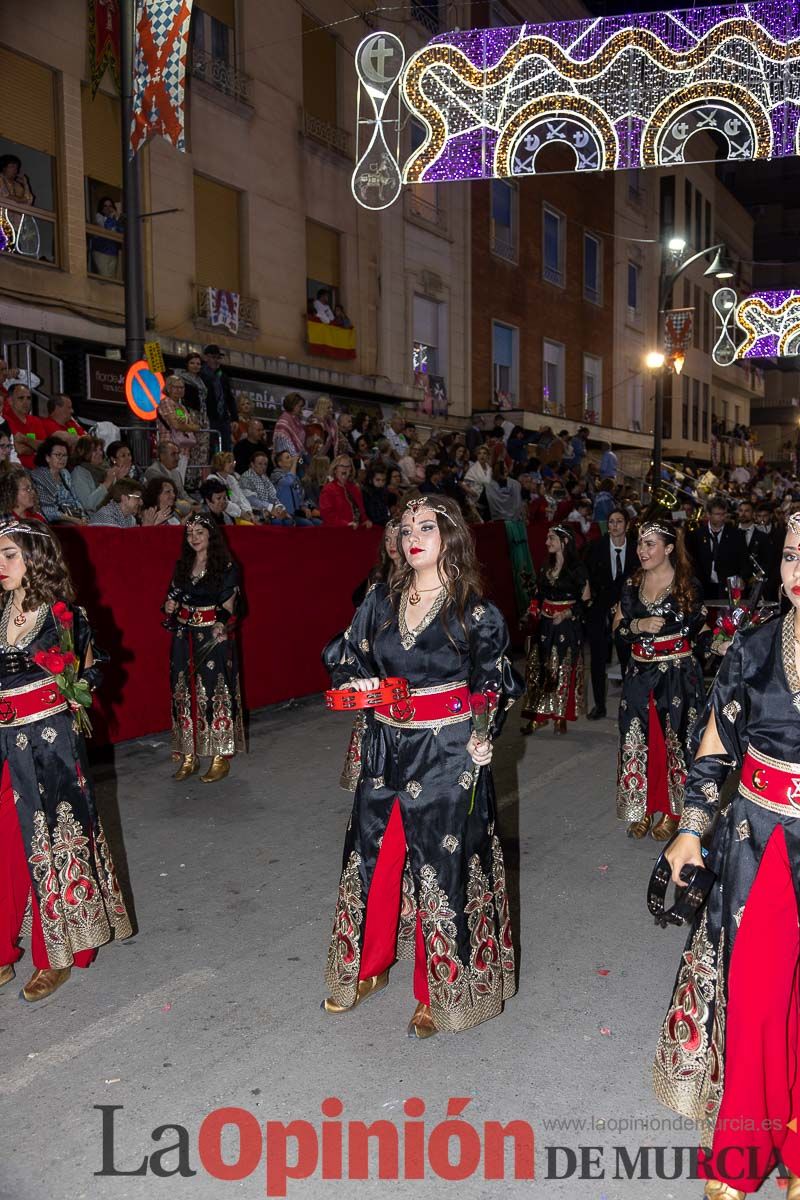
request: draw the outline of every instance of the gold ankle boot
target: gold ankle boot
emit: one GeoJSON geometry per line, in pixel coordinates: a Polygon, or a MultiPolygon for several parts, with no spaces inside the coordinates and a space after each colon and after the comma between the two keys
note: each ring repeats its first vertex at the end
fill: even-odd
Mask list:
{"type": "Polygon", "coordinates": [[[15,978],[15,969],[13,964],[7,964],[0,967],[0,987],[5,985],[15,978]]]}
{"type": "Polygon", "coordinates": [[[785,1200],[800,1200],[800,1178],[790,1172],[788,1178],[788,1185],[785,1200]]]}
{"type": "Polygon", "coordinates": [[[210,783],[223,779],[228,775],[230,768],[230,760],[222,755],[215,755],[212,760],[206,773],[200,777],[201,781],[210,783]]]}
{"type": "Polygon", "coordinates": [[[355,999],[352,1005],[348,1007],[340,1005],[331,997],[326,998],[321,1005],[323,1011],[333,1014],[338,1014],[351,1011],[366,999],[384,989],[388,985],[389,970],[387,969],[378,976],[369,977],[358,982],[355,999]]]}
{"type": "Polygon", "coordinates": [[[60,969],[49,969],[35,970],[28,982],[22,989],[22,997],[29,1002],[34,1002],[44,999],[53,993],[70,977],[71,967],[60,969]]]}
{"type": "Polygon", "coordinates": [[[678,818],[665,813],[651,831],[651,837],[655,840],[661,842],[668,841],[678,829],[678,818]]]}
{"type": "Polygon", "coordinates": [[[722,1182],[714,1180],[708,1180],[705,1187],[703,1195],[705,1200],[746,1200],[745,1193],[730,1186],[722,1182]]]}
{"type": "Polygon", "coordinates": [[[628,826],[627,835],[638,840],[645,837],[650,826],[651,818],[648,813],[641,820],[633,822],[628,826]]]}
{"type": "Polygon", "coordinates": [[[407,1032],[409,1037],[414,1037],[418,1039],[426,1039],[435,1035],[438,1031],[433,1020],[430,1007],[420,1002],[417,1006],[408,1026],[407,1032]]]}
{"type": "Polygon", "coordinates": [[[181,764],[178,770],[172,778],[179,781],[187,779],[199,769],[199,761],[194,754],[183,755],[181,764]]]}

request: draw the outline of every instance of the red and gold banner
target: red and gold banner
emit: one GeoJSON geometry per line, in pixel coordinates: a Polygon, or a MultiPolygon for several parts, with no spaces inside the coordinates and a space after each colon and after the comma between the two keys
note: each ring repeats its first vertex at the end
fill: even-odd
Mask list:
{"type": "Polygon", "coordinates": [[[307,319],[307,337],[309,352],[316,355],[342,359],[352,359],[356,357],[356,332],[354,328],[347,328],[315,320],[307,319]]]}
{"type": "Polygon", "coordinates": [[[133,82],[133,107],[130,137],[130,152],[132,156],[151,137],[162,135],[180,151],[185,151],[185,82],[192,0],[137,0],[133,82]]]}
{"type": "Polygon", "coordinates": [[[88,26],[90,94],[94,97],[107,68],[110,72],[118,91],[120,87],[120,15],[119,0],[88,0],[88,26]]]}

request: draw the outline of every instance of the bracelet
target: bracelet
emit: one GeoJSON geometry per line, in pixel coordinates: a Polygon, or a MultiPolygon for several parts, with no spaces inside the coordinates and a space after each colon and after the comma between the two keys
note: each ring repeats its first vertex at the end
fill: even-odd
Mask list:
{"type": "Polygon", "coordinates": [[[679,834],[687,834],[698,837],[699,840],[702,836],[698,830],[692,829],[679,829],[679,834]]]}
{"type": "Polygon", "coordinates": [[[639,622],[637,618],[635,618],[630,621],[629,627],[631,635],[638,636],[639,634],[639,622]]]}

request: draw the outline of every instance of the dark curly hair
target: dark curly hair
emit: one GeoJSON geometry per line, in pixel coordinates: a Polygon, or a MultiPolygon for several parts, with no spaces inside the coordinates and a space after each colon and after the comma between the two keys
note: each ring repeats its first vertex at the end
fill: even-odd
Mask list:
{"type": "MultiPolygon", "coordinates": [[[[483,595],[484,587],[476,555],[473,537],[458,504],[448,496],[438,494],[430,496],[417,492],[410,496],[400,515],[401,531],[405,513],[411,501],[423,502],[434,511],[441,539],[441,546],[437,563],[439,574],[447,589],[447,598],[441,610],[441,619],[446,629],[449,615],[454,614],[466,634],[466,610],[470,603],[483,595]]],[[[399,610],[400,596],[413,579],[414,571],[402,552],[402,532],[398,537],[398,544],[401,550],[401,558],[390,586],[390,595],[395,611],[399,610]]]]}
{"type": "MultiPolygon", "coordinates": [[[[695,581],[693,563],[686,547],[684,530],[676,527],[672,521],[658,517],[659,530],[652,530],[666,546],[672,546],[674,551],[670,558],[674,573],[672,592],[683,614],[688,616],[697,605],[698,586],[695,581]]],[[[633,574],[631,582],[638,590],[646,574],[641,567],[633,574]]],[[[639,538],[648,525],[647,521],[641,523],[639,530],[639,538]]]]}
{"type": "Polygon", "coordinates": [[[20,531],[1,535],[9,537],[20,549],[26,569],[23,582],[24,592],[21,608],[26,612],[34,611],[43,605],[51,605],[60,600],[71,602],[75,600],[75,591],[70,574],[57,539],[45,524],[37,522],[15,521],[14,526],[20,531]]]}
{"type": "MultiPolygon", "coordinates": [[[[201,519],[202,527],[208,531],[209,537],[205,580],[212,591],[222,587],[225,572],[233,559],[220,526],[208,519],[201,519]]],[[[181,589],[188,589],[191,585],[191,577],[196,555],[188,540],[188,531],[197,519],[187,522],[180,555],[177,561],[173,577],[174,584],[181,589]]]]}
{"type": "Polygon", "coordinates": [[[170,486],[177,501],[177,490],[173,481],[163,477],[155,477],[148,481],[143,490],[142,497],[142,507],[145,509],[159,506],[161,492],[164,485],[170,486]]]}
{"type": "Polygon", "coordinates": [[[69,458],[69,448],[66,442],[61,438],[57,436],[50,436],[40,443],[35,453],[35,465],[38,467],[48,467],[47,459],[53,452],[55,448],[66,449],[69,458]]]}

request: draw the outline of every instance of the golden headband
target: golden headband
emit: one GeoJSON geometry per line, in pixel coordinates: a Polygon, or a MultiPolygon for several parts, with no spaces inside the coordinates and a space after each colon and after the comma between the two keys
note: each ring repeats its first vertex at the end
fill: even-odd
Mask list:
{"type": "Polygon", "coordinates": [[[12,537],[16,534],[28,534],[45,537],[53,541],[53,535],[47,526],[40,528],[37,526],[41,523],[24,523],[11,518],[0,521],[0,536],[8,536],[12,537]]]}
{"type": "Polygon", "coordinates": [[[458,524],[446,508],[442,505],[438,505],[431,503],[430,498],[425,496],[421,496],[409,500],[406,504],[405,509],[410,510],[415,517],[420,508],[428,508],[449,520],[454,527],[458,524]]]}
{"type": "Polygon", "coordinates": [[[675,532],[667,526],[656,521],[651,521],[644,524],[640,530],[639,536],[642,537],[652,534],[656,534],[671,541],[675,541],[675,532]]]}
{"type": "Polygon", "coordinates": [[[790,514],[787,518],[787,529],[796,535],[800,536],[800,511],[790,514]]]}

